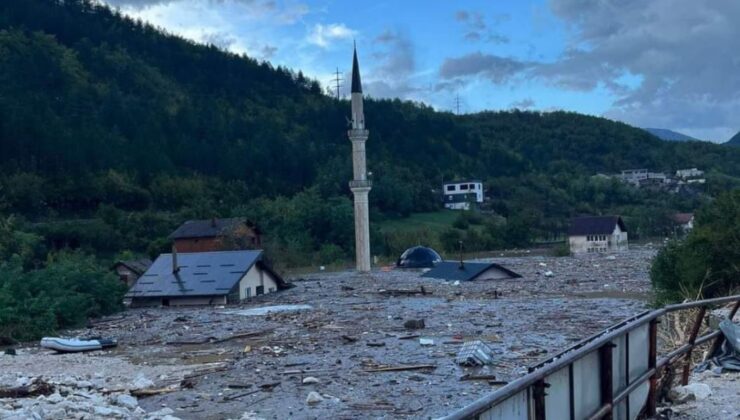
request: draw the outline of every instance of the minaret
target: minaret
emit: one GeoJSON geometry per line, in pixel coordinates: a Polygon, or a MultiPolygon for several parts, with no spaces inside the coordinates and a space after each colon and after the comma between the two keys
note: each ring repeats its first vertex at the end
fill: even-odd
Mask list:
{"type": "Polygon", "coordinates": [[[348,183],[354,197],[356,264],[357,272],[370,272],[371,268],[369,228],[369,209],[368,196],[371,189],[371,183],[367,178],[365,145],[369,132],[365,127],[361,81],[357,56],[355,46],[353,60],[351,90],[351,109],[352,115],[351,128],[348,132],[348,136],[352,144],[353,179],[348,183]]]}

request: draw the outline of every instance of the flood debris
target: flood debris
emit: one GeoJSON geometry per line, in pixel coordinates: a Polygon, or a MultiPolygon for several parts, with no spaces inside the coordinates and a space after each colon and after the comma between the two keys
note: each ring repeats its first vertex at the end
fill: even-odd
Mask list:
{"type": "Polygon", "coordinates": [[[261,316],[276,313],[302,311],[314,309],[309,305],[302,304],[300,305],[277,305],[241,310],[236,310],[224,311],[224,313],[245,316],[261,316]]]}
{"type": "Polygon", "coordinates": [[[365,372],[388,372],[403,371],[418,370],[435,369],[436,365],[425,364],[421,365],[412,365],[394,366],[373,368],[369,369],[365,369],[365,372]]]}
{"type": "Polygon", "coordinates": [[[427,290],[422,284],[417,291],[417,289],[379,289],[378,293],[385,296],[392,296],[396,297],[403,296],[428,295],[434,294],[432,293],[434,292],[427,290]]]}
{"type": "Polygon", "coordinates": [[[425,327],[425,320],[423,319],[412,319],[404,322],[404,328],[413,330],[420,329],[424,329],[425,327]]]}
{"type": "Polygon", "coordinates": [[[493,363],[493,352],[489,346],[479,340],[475,340],[473,341],[465,342],[459,351],[456,358],[456,363],[465,366],[481,366],[493,363]]]}
{"type": "Polygon", "coordinates": [[[30,383],[14,387],[0,388],[0,398],[24,398],[35,397],[41,395],[46,396],[52,394],[54,391],[54,386],[50,384],[41,378],[35,378],[30,383]]]}

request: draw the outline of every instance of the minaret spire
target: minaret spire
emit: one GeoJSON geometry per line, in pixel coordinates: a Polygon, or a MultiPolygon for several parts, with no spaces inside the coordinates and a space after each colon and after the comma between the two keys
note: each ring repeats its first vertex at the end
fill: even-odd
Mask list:
{"type": "Polygon", "coordinates": [[[356,263],[358,272],[367,272],[371,271],[369,233],[369,204],[368,197],[372,184],[367,178],[365,143],[369,135],[369,131],[365,127],[361,81],[357,52],[355,43],[353,57],[351,92],[351,110],[352,114],[351,129],[347,132],[352,145],[353,179],[348,183],[354,197],[356,263]]]}

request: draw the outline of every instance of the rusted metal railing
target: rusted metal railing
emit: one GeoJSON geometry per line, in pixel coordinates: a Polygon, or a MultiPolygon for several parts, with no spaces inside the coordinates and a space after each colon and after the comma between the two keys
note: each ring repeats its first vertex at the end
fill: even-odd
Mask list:
{"type": "Polygon", "coordinates": [[[636,315],[582,341],[531,368],[528,374],[446,416],[446,420],[471,419],[526,419],[545,420],[549,413],[553,418],[588,419],[636,418],[638,414],[655,415],[658,395],[657,384],[662,370],[683,360],[681,383],[686,386],[690,375],[692,352],[697,347],[714,339],[708,354],[713,354],[725,338],[719,329],[698,337],[708,307],[735,302],[727,318],[733,319],[740,307],[740,295],[704,300],[673,305],[636,315]],[[657,336],[659,318],[669,313],[694,308],[699,309],[686,343],[659,358],[657,336]],[[615,412],[621,413],[617,418],[615,412]]]}

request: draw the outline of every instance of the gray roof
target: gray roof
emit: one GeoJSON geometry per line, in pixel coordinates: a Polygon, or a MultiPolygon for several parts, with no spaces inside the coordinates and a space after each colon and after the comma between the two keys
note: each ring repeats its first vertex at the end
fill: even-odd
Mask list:
{"type": "Polygon", "coordinates": [[[194,296],[216,296],[229,294],[233,290],[244,275],[255,264],[275,275],[278,283],[278,288],[285,288],[285,284],[282,279],[262,263],[263,254],[262,250],[245,250],[243,251],[230,251],[187,253],[177,253],[177,262],[179,269],[178,273],[173,273],[172,266],[172,253],[161,254],[130,290],[126,296],[134,298],[139,297],[171,297],[194,296]]]}
{"type": "Polygon", "coordinates": [[[245,218],[215,218],[204,220],[188,220],[178,227],[168,238],[173,239],[194,238],[213,237],[220,236],[225,234],[242,224],[246,225],[247,221],[245,218]]]}
{"type": "Polygon", "coordinates": [[[496,263],[478,263],[464,262],[462,269],[459,262],[445,261],[438,264],[432,269],[421,276],[426,277],[444,279],[450,281],[472,281],[489,269],[494,268],[502,271],[508,274],[512,278],[518,278],[522,276],[496,263]]]}
{"type": "Polygon", "coordinates": [[[613,233],[616,225],[619,225],[622,231],[626,232],[627,230],[620,216],[589,216],[587,217],[580,217],[572,219],[568,234],[571,236],[579,236],[597,234],[609,234],[613,233]]]}

